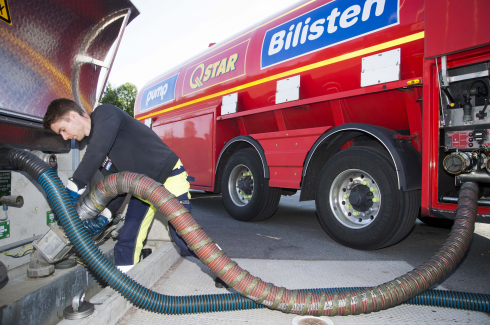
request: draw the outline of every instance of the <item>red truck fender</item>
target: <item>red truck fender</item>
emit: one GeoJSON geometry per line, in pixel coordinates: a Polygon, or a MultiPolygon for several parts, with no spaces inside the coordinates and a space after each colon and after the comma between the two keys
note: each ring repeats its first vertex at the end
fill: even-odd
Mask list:
{"type": "Polygon", "coordinates": [[[323,167],[332,156],[336,153],[349,141],[359,136],[366,135],[374,138],[372,144],[381,146],[388,151],[394,163],[398,179],[398,187],[405,191],[421,189],[422,185],[422,160],[421,153],[404,137],[392,130],[378,126],[360,123],[349,123],[337,127],[330,130],[320,137],[312,147],[305,160],[301,192],[300,201],[313,200],[315,196],[316,183],[317,177],[323,167]]]}

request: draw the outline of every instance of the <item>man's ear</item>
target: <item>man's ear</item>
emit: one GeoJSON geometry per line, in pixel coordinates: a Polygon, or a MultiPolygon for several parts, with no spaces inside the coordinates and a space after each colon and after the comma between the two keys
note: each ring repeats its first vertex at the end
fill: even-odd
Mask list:
{"type": "Polygon", "coordinates": [[[70,111],[67,116],[69,119],[74,120],[76,119],[77,115],[80,115],[74,111],[70,111]]]}

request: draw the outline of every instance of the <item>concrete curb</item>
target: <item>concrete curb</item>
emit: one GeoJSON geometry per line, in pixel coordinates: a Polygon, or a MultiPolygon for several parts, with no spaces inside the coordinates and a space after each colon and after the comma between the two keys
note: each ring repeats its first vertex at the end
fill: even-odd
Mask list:
{"type": "MultiPolygon", "coordinates": [[[[90,316],[80,320],[63,320],[57,324],[64,325],[77,325],[86,324],[94,325],[98,324],[103,325],[108,325],[115,324],[125,313],[132,305],[123,297],[111,288],[107,287],[89,301],[95,305],[95,312],[90,316]]],[[[145,259],[130,270],[127,274],[140,284],[146,287],[151,287],[163,274],[167,272],[172,265],[181,257],[176,248],[170,242],[163,245],[145,259]]]]}

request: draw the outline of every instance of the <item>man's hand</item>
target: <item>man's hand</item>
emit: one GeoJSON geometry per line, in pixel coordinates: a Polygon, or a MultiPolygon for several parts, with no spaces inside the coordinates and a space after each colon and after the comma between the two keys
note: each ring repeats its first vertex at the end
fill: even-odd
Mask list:
{"type": "Polygon", "coordinates": [[[86,188],[86,187],[79,189],[77,185],[73,180],[73,178],[69,178],[67,183],[66,190],[67,191],[73,205],[76,205],[77,200],[80,198],[81,194],[83,194],[86,188]]]}
{"type": "Polygon", "coordinates": [[[102,211],[100,215],[93,219],[86,219],[82,221],[83,224],[89,233],[89,234],[93,236],[98,234],[103,231],[103,230],[112,219],[112,213],[107,208],[102,211]]]}

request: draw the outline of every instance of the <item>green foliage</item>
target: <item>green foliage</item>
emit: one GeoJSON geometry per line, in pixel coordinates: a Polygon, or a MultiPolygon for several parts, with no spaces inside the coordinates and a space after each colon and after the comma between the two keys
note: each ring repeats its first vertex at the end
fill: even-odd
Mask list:
{"type": "Polygon", "coordinates": [[[101,103],[114,105],[118,107],[129,114],[129,115],[134,117],[134,106],[135,100],[137,96],[137,87],[128,82],[116,88],[114,88],[109,82],[105,90],[102,98],[101,103]]]}

